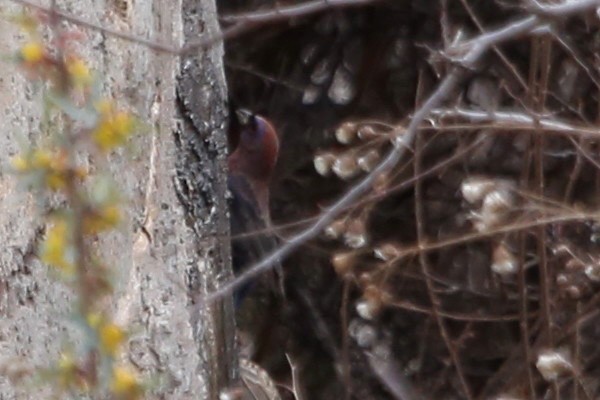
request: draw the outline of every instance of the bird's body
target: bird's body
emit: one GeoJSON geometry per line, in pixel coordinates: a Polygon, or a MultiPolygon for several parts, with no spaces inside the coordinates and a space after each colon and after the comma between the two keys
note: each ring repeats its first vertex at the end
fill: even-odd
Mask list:
{"type": "MultiPolygon", "coordinates": [[[[269,194],[269,186],[271,178],[277,159],[279,147],[279,141],[273,125],[264,118],[244,111],[236,113],[237,118],[232,143],[235,147],[228,159],[229,174],[228,179],[228,187],[231,193],[230,210],[230,219],[232,239],[232,261],[234,273],[238,273],[261,259],[275,249],[276,239],[270,231],[269,194]]],[[[235,293],[235,302],[238,307],[251,286],[247,285],[235,293]]]]}

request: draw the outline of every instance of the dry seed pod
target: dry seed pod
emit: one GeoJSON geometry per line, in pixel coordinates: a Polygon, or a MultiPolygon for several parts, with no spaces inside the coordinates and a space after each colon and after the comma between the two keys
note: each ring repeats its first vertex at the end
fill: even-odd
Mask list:
{"type": "Polygon", "coordinates": [[[373,276],[372,273],[368,272],[362,272],[357,279],[360,287],[366,287],[370,285],[372,285],[373,280],[373,276]]]}
{"type": "Polygon", "coordinates": [[[473,214],[475,220],[474,226],[477,231],[482,233],[487,232],[496,226],[500,225],[502,221],[504,221],[505,214],[503,213],[486,212],[479,214],[473,214]]]}
{"type": "Polygon", "coordinates": [[[588,278],[589,279],[594,282],[600,282],[600,265],[596,263],[591,263],[593,264],[588,264],[585,268],[585,274],[588,278]]]}
{"type": "Polygon", "coordinates": [[[335,155],[331,153],[321,153],[323,154],[318,154],[314,157],[313,161],[314,167],[317,173],[322,176],[328,176],[331,172],[331,170],[336,159],[335,155]]]}
{"type": "Polygon", "coordinates": [[[506,187],[491,191],[485,195],[480,213],[475,215],[478,220],[475,224],[475,228],[480,232],[485,232],[505,222],[508,217],[509,212],[514,205],[514,197],[508,188],[506,187]]]}
{"type": "Polygon", "coordinates": [[[363,320],[359,318],[354,318],[350,323],[348,329],[349,334],[357,343],[361,347],[371,347],[372,344],[374,344],[377,337],[377,333],[374,327],[367,323],[363,320]]]}
{"type": "Polygon", "coordinates": [[[539,354],[536,363],[537,369],[546,381],[554,381],[561,376],[571,372],[573,368],[573,366],[567,353],[563,351],[549,350],[545,350],[539,354]]]}
{"type": "Polygon", "coordinates": [[[357,260],[357,256],[356,253],[351,251],[352,252],[343,252],[335,253],[332,257],[331,262],[333,266],[335,271],[339,276],[343,277],[350,273],[356,264],[357,260]]]}
{"type": "Polygon", "coordinates": [[[359,316],[366,320],[372,320],[376,318],[379,314],[383,305],[379,302],[375,301],[372,299],[362,299],[356,302],[356,311],[359,316]]]}
{"type": "Polygon", "coordinates": [[[332,239],[337,239],[342,235],[346,228],[346,222],[344,219],[340,219],[335,221],[327,227],[325,228],[324,233],[327,238],[332,239]]]}
{"type": "Polygon", "coordinates": [[[510,252],[505,243],[500,243],[493,249],[492,261],[492,265],[491,267],[492,271],[502,276],[507,276],[514,275],[518,270],[518,262],[515,256],[510,252]]]}
{"type": "Polygon", "coordinates": [[[504,187],[493,190],[486,194],[483,203],[482,208],[482,212],[503,212],[508,210],[513,207],[515,202],[514,197],[509,188],[504,187]]]}
{"type": "Polygon", "coordinates": [[[349,144],[356,140],[357,136],[357,124],[353,122],[345,122],[338,127],[335,132],[335,136],[338,142],[342,144],[349,144]]]}
{"type": "Polygon", "coordinates": [[[576,258],[572,258],[567,261],[565,265],[565,269],[568,271],[575,272],[583,270],[588,268],[582,262],[582,261],[576,258]]]}
{"type": "Polygon", "coordinates": [[[356,310],[359,315],[363,318],[367,320],[372,320],[376,318],[380,313],[383,307],[383,299],[385,296],[381,288],[373,284],[368,284],[365,288],[363,294],[363,298],[357,302],[356,306],[356,310]]]}
{"type": "Polygon", "coordinates": [[[571,286],[567,287],[566,292],[569,296],[571,299],[576,300],[580,299],[582,295],[581,289],[578,286],[574,285],[569,285],[571,286]]]}
{"type": "Polygon", "coordinates": [[[495,187],[496,183],[494,180],[488,178],[480,177],[471,177],[463,181],[461,185],[461,193],[464,199],[468,202],[472,204],[481,201],[487,193],[495,187]]]}
{"type": "Polygon", "coordinates": [[[385,261],[389,261],[395,259],[399,257],[401,253],[401,249],[399,245],[392,243],[385,243],[373,249],[374,256],[379,259],[385,261]]]}
{"type": "Polygon", "coordinates": [[[376,176],[372,186],[373,186],[373,189],[376,194],[382,194],[386,192],[390,184],[390,180],[388,174],[386,173],[382,173],[377,176],[376,176]]]}
{"type": "Polygon", "coordinates": [[[364,247],[368,241],[364,223],[361,219],[356,219],[349,222],[346,230],[344,233],[344,241],[347,246],[354,249],[364,247]]]}
{"type": "Polygon", "coordinates": [[[377,132],[373,126],[369,125],[362,125],[358,130],[357,134],[359,139],[363,141],[367,141],[377,137],[378,136],[377,132]]]}
{"type": "Polygon", "coordinates": [[[352,154],[346,154],[337,157],[333,164],[332,169],[335,174],[340,178],[344,180],[348,180],[356,176],[360,171],[357,162],[356,157],[352,154]]]}
{"type": "Polygon", "coordinates": [[[569,248],[569,247],[564,244],[558,244],[551,249],[553,255],[557,256],[566,255],[571,255],[572,253],[569,248]]]}
{"type": "Polygon", "coordinates": [[[360,156],[357,161],[359,166],[363,171],[367,172],[371,172],[377,165],[380,159],[380,155],[378,151],[374,149],[370,149],[366,154],[360,156]]]}
{"type": "Polygon", "coordinates": [[[563,273],[559,274],[558,274],[556,278],[556,282],[559,287],[564,287],[569,284],[569,279],[567,275],[563,273]]]}

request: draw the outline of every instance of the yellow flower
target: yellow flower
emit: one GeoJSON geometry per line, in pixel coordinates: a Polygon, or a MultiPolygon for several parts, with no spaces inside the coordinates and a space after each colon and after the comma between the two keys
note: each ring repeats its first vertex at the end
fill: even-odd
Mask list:
{"type": "Polygon", "coordinates": [[[87,315],[87,322],[90,327],[94,329],[97,329],[100,325],[103,319],[103,318],[101,314],[97,312],[92,312],[87,315]]]}
{"type": "Polygon", "coordinates": [[[32,64],[36,64],[43,60],[45,56],[45,50],[43,45],[39,42],[27,42],[20,50],[20,54],[23,60],[27,63],[32,64]]]}
{"type": "Polygon", "coordinates": [[[30,35],[32,35],[36,33],[38,25],[38,19],[27,13],[22,13],[11,18],[14,22],[20,26],[20,28],[30,35]]]}
{"type": "Polygon", "coordinates": [[[81,389],[87,389],[87,383],[80,369],[76,363],[73,357],[70,353],[61,353],[58,363],[58,382],[61,388],[66,389],[75,386],[81,389]]]}
{"type": "MultiPolygon", "coordinates": [[[[11,161],[13,167],[16,172],[23,173],[28,173],[36,171],[43,172],[44,183],[52,190],[57,190],[63,188],[66,184],[70,169],[65,151],[56,151],[52,152],[46,149],[36,149],[25,155],[21,155],[14,157],[11,161]]],[[[81,178],[85,177],[86,171],[81,168],[75,168],[73,171],[76,177],[81,178]]]]}
{"type": "Polygon", "coordinates": [[[92,134],[93,138],[102,151],[108,151],[124,143],[133,131],[135,123],[134,119],[129,113],[122,111],[117,111],[113,103],[110,100],[104,99],[96,102],[96,108],[100,116],[100,120],[96,128],[92,134]]]}
{"type": "Polygon", "coordinates": [[[58,219],[48,231],[45,241],[42,245],[40,257],[42,261],[57,268],[63,272],[68,273],[72,273],[74,269],[73,263],[67,259],[67,253],[70,247],[69,231],[69,227],[66,221],[58,219]]]}
{"type": "Polygon", "coordinates": [[[59,379],[59,383],[61,387],[66,388],[70,386],[74,379],[77,367],[74,360],[70,354],[66,353],[61,353],[60,359],[58,363],[59,379]]]}
{"type": "Polygon", "coordinates": [[[89,213],[85,218],[83,222],[83,228],[85,233],[90,234],[95,234],[112,228],[118,225],[121,220],[121,212],[118,205],[106,205],[89,213]]]}
{"type": "Polygon", "coordinates": [[[19,156],[16,156],[11,159],[11,163],[14,170],[18,172],[26,172],[29,167],[29,165],[27,161],[22,155],[17,155],[19,156]]]}
{"type": "Polygon", "coordinates": [[[100,342],[101,347],[104,352],[110,356],[114,357],[119,349],[120,345],[125,341],[126,335],[124,331],[118,326],[112,323],[108,323],[100,328],[99,332],[100,342]]]}
{"type": "Polygon", "coordinates": [[[134,400],[140,398],[142,392],[142,388],[137,378],[130,369],[120,366],[118,366],[113,369],[113,375],[111,383],[111,390],[119,399],[134,400]]]}
{"type": "Polygon", "coordinates": [[[67,69],[73,80],[75,84],[81,86],[89,84],[91,81],[91,73],[89,68],[85,62],[81,59],[76,57],[71,57],[67,62],[67,69]]]}

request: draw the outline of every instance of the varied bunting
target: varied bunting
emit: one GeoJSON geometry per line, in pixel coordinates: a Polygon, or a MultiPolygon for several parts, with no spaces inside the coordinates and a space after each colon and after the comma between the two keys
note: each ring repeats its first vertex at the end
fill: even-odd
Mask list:
{"type": "MultiPolygon", "coordinates": [[[[230,143],[233,148],[228,160],[229,173],[228,180],[228,187],[232,196],[230,204],[230,215],[231,233],[233,237],[232,246],[232,260],[234,273],[238,273],[243,269],[253,264],[275,249],[276,239],[271,233],[267,232],[270,227],[269,196],[269,185],[277,159],[279,150],[279,140],[273,125],[266,119],[245,110],[237,110],[232,120],[230,130],[230,143]]],[[[251,287],[249,283],[237,291],[233,296],[237,308],[251,287]]]]}

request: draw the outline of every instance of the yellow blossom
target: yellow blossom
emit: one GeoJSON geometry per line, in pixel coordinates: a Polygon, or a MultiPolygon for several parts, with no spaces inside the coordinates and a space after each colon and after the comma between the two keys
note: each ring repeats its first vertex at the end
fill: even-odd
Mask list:
{"type": "Polygon", "coordinates": [[[100,328],[99,333],[101,349],[107,354],[112,357],[114,357],[118,351],[120,346],[126,338],[125,332],[118,326],[112,323],[108,323],[100,328]]]}
{"type": "Polygon", "coordinates": [[[71,355],[66,353],[62,353],[60,359],[58,363],[59,379],[59,383],[61,387],[66,388],[70,386],[73,381],[75,375],[76,369],[76,365],[74,360],[71,355]]]}
{"type": "Polygon", "coordinates": [[[100,313],[96,312],[92,312],[87,315],[87,322],[90,327],[94,329],[97,329],[100,325],[103,319],[102,315],[100,313]]]}
{"type": "Polygon", "coordinates": [[[107,99],[102,99],[95,102],[94,105],[96,109],[101,115],[105,116],[113,112],[114,110],[114,103],[107,99]]]}
{"type": "Polygon", "coordinates": [[[76,57],[71,57],[67,62],[67,69],[73,80],[75,84],[81,86],[89,84],[91,80],[91,73],[89,68],[85,62],[81,59],[76,57]]]}
{"type": "Polygon", "coordinates": [[[85,233],[90,234],[95,234],[112,228],[118,225],[121,220],[121,212],[118,205],[105,205],[87,214],[83,222],[83,228],[85,233]]]}
{"type": "Polygon", "coordinates": [[[32,64],[36,64],[43,60],[45,56],[45,50],[43,44],[39,42],[33,41],[34,42],[29,42],[24,45],[20,50],[20,54],[23,60],[27,63],[32,64]]]}
{"type": "Polygon", "coordinates": [[[21,29],[30,35],[32,35],[36,33],[38,26],[38,19],[33,17],[32,15],[26,13],[22,13],[22,14],[14,16],[12,19],[15,23],[19,25],[21,29]]]}
{"type": "Polygon", "coordinates": [[[134,400],[140,398],[142,392],[142,388],[137,378],[131,370],[125,367],[118,366],[113,369],[113,375],[111,383],[111,390],[119,399],[134,400]]]}
{"type": "Polygon", "coordinates": [[[58,363],[58,382],[61,388],[65,389],[74,386],[76,386],[82,389],[87,389],[87,384],[83,375],[80,369],[76,363],[73,357],[70,353],[61,353],[60,359],[58,363]]]}
{"type": "Polygon", "coordinates": [[[71,261],[67,260],[67,253],[70,247],[69,234],[69,227],[66,221],[62,220],[57,220],[48,230],[45,241],[42,245],[40,257],[42,261],[57,268],[66,273],[72,273],[74,269],[74,266],[71,261]]]}
{"type": "Polygon", "coordinates": [[[92,135],[95,142],[102,151],[108,151],[122,144],[128,139],[134,128],[134,118],[127,112],[115,110],[114,104],[108,100],[102,100],[96,103],[96,108],[101,116],[98,124],[92,135]]]}
{"type": "Polygon", "coordinates": [[[28,163],[26,159],[21,155],[17,155],[19,156],[16,156],[11,159],[11,163],[14,170],[18,172],[25,172],[28,168],[28,163]]]}
{"type": "MultiPolygon", "coordinates": [[[[14,157],[11,161],[13,167],[16,172],[23,173],[28,173],[40,170],[43,174],[44,182],[50,189],[55,190],[61,189],[66,185],[66,181],[70,170],[66,153],[63,151],[50,151],[46,149],[36,149],[25,155],[21,155],[14,157]]],[[[76,168],[72,170],[77,178],[84,178],[87,172],[81,168],[76,168]]]]}

